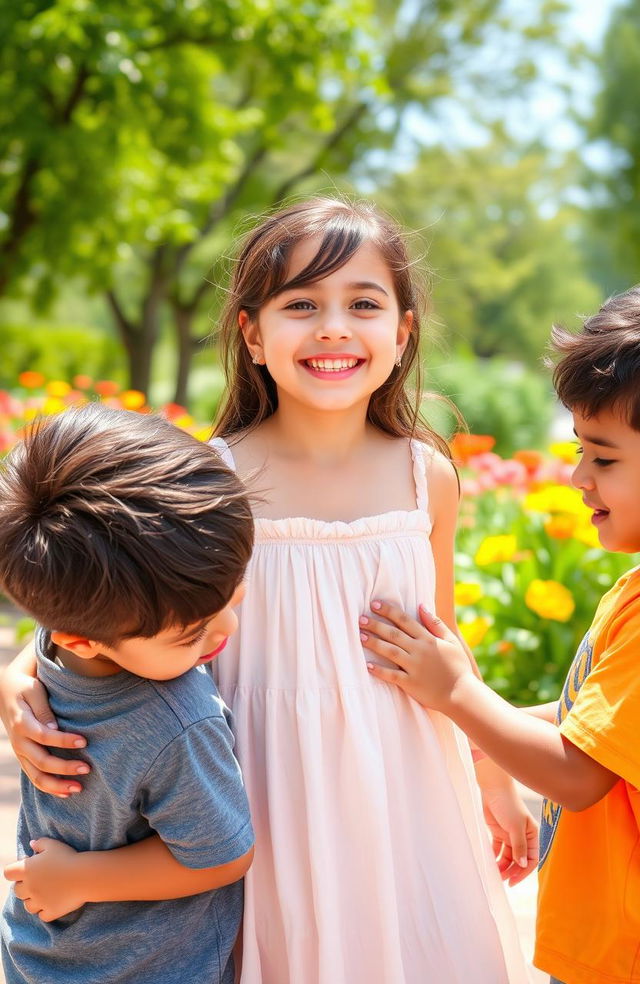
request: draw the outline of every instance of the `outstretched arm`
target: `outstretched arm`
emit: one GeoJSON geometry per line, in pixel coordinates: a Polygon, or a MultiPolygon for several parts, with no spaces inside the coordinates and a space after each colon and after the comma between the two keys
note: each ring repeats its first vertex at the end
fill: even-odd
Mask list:
{"type": "Polygon", "coordinates": [[[86,746],[86,740],[80,735],[60,731],[49,704],[46,689],[37,679],[36,669],[35,646],[30,642],[0,674],[0,714],[15,755],[28,778],[39,790],[64,798],[82,791],[82,787],[75,777],[88,773],[91,769],[85,762],[60,758],[50,753],[49,748],[79,749],[86,746]]]}
{"type": "Polygon", "coordinates": [[[188,868],[178,862],[157,834],[132,845],[101,852],[78,852],[64,843],[46,837],[33,842],[34,855],[5,866],[4,877],[13,882],[15,894],[24,902],[25,908],[47,922],[60,918],[89,902],[145,901],[180,898],[223,887],[242,878],[250,866],[253,858],[253,847],[240,857],[216,867],[201,869],[188,868]]]}
{"type": "Polygon", "coordinates": [[[363,627],[365,647],[396,664],[398,670],[370,665],[370,673],[399,687],[423,704],[445,713],[491,758],[527,786],[571,810],[580,811],[599,801],[620,778],[565,739],[555,725],[511,705],[496,694],[473,674],[464,651],[457,638],[440,619],[420,609],[420,623],[397,608],[381,602],[372,604],[373,610],[392,624],[370,618],[363,627]]]}

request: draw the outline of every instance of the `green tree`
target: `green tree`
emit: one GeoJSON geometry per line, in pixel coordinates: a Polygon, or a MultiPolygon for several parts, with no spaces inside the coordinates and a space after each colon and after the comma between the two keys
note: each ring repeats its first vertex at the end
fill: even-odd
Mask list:
{"type": "Polygon", "coordinates": [[[500,73],[493,64],[481,67],[469,56],[503,35],[526,39],[529,46],[551,35],[565,4],[548,0],[528,19],[508,20],[505,0],[416,0],[399,6],[387,0],[328,0],[291,4],[284,15],[277,0],[218,0],[149,0],[135,5],[118,0],[0,0],[0,28],[4,41],[0,79],[0,165],[6,179],[0,192],[4,228],[0,230],[1,290],[32,289],[43,304],[52,296],[56,277],[81,273],[93,289],[103,290],[128,355],[132,386],[148,389],[152,353],[164,318],[174,329],[179,359],[176,399],[184,401],[191,357],[206,329],[206,310],[211,304],[208,280],[216,279],[240,215],[279,203],[287,196],[358,170],[370,149],[397,149],[406,110],[428,114],[463,84],[499,86],[532,74],[531,47],[500,73]]]}
{"type": "Polygon", "coordinates": [[[607,292],[621,289],[640,279],[640,104],[637,97],[640,60],[640,0],[629,0],[614,10],[598,62],[602,85],[596,103],[594,118],[588,123],[591,138],[603,141],[609,155],[606,167],[588,172],[586,182],[594,201],[592,234],[593,242],[589,250],[595,274],[600,277],[607,292]]]}
{"type": "Polygon", "coordinates": [[[584,272],[583,258],[576,240],[582,216],[559,202],[573,170],[568,163],[560,170],[551,169],[542,148],[519,149],[500,131],[488,145],[452,151],[432,147],[422,153],[413,171],[396,176],[384,190],[384,203],[399,210],[404,220],[428,241],[427,259],[432,271],[436,331],[448,349],[460,347],[486,359],[501,354],[530,363],[538,363],[548,341],[550,326],[555,320],[573,324],[576,316],[597,306],[601,294],[584,272]]]}

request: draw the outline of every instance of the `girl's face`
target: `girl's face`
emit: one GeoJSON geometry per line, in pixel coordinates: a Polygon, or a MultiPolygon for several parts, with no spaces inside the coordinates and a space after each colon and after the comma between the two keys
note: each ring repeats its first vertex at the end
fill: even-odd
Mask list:
{"type": "MultiPolygon", "coordinates": [[[[280,401],[284,395],[309,408],[330,411],[343,410],[362,404],[366,407],[372,393],[386,381],[406,346],[412,323],[412,313],[399,310],[391,273],[376,247],[364,243],[346,264],[322,280],[281,293],[261,307],[257,322],[251,322],[245,312],[240,312],[240,326],[251,354],[267,367],[277,386],[280,401]]],[[[319,247],[319,240],[314,238],[298,245],[292,253],[288,277],[293,278],[311,262],[319,247]]]]}

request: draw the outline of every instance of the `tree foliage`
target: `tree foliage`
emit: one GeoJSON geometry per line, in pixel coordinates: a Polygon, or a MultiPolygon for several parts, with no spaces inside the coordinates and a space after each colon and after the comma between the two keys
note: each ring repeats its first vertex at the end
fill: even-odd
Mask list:
{"type": "Polygon", "coordinates": [[[640,104],[638,100],[638,68],[640,64],[640,0],[628,0],[614,10],[598,62],[601,84],[593,118],[589,121],[590,137],[605,142],[608,152],[608,161],[604,170],[592,171],[586,177],[595,205],[593,212],[595,244],[591,253],[607,291],[621,289],[640,279],[640,104]]]}
{"type": "Polygon", "coordinates": [[[279,203],[287,196],[357,171],[372,148],[402,152],[402,122],[408,109],[426,116],[464,83],[507,87],[532,71],[531,48],[503,73],[492,63],[480,67],[469,55],[502,35],[535,44],[551,34],[565,4],[548,0],[531,16],[509,21],[504,0],[414,0],[399,5],[389,0],[307,0],[283,8],[277,0],[149,0],[134,4],[115,0],[0,0],[0,30],[3,40],[0,80],[0,166],[4,179],[0,191],[0,292],[26,291],[44,306],[52,297],[59,278],[81,274],[94,290],[103,290],[128,355],[132,386],[148,389],[152,353],[164,319],[174,329],[179,360],[176,398],[184,399],[191,356],[206,330],[206,312],[211,304],[208,280],[216,276],[240,217],[279,203]]]}
{"type": "Polygon", "coordinates": [[[464,348],[483,358],[502,355],[538,365],[548,343],[550,327],[555,320],[573,324],[577,316],[599,305],[599,290],[586,277],[576,235],[580,216],[566,206],[559,206],[560,190],[569,180],[565,168],[559,171],[551,169],[541,148],[516,148],[499,130],[488,145],[450,152],[440,148],[425,149],[413,170],[395,177],[384,190],[384,202],[399,211],[405,221],[427,241],[434,292],[434,322],[444,348],[464,348]]]}

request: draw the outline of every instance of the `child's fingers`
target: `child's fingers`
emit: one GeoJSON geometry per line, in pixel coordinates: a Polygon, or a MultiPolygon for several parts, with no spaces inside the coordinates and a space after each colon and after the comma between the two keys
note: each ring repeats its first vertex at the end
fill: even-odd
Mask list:
{"type": "Polygon", "coordinates": [[[367,669],[371,675],[382,681],[399,687],[405,691],[408,679],[407,675],[404,671],[391,668],[368,662],[367,669]]]}
{"type": "Polygon", "coordinates": [[[408,636],[414,639],[420,638],[423,634],[420,624],[417,620],[409,615],[400,607],[380,600],[375,600],[371,602],[371,608],[374,613],[386,619],[408,636]]]}
{"type": "MultiPolygon", "coordinates": [[[[407,662],[409,655],[402,647],[377,636],[377,634],[370,634],[370,624],[366,624],[363,631],[361,628],[360,636],[362,644],[365,648],[385,659],[395,664],[403,670],[406,670],[407,662]]],[[[380,623],[381,629],[392,629],[392,627],[384,626],[380,623]]],[[[373,628],[373,632],[376,633],[378,629],[373,628]]],[[[398,629],[392,631],[398,632],[398,629]]]]}
{"type": "Polygon", "coordinates": [[[25,864],[24,859],[10,863],[3,868],[3,875],[6,880],[16,882],[21,880],[24,876],[25,864]]]}
{"type": "Polygon", "coordinates": [[[436,615],[426,609],[423,605],[419,605],[419,614],[421,623],[431,634],[440,639],[448,639],[452,638],[457,640],[457,638],[443,621],[436,615]]]}

